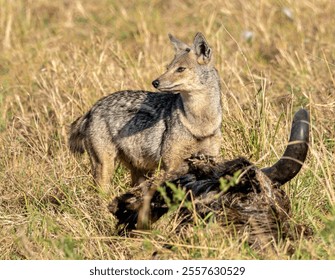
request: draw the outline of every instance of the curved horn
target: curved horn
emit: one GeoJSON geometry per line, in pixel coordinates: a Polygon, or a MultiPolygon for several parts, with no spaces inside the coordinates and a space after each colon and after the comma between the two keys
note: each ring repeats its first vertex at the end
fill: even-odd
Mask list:
{"type": "Polygon", "coordinates": [[[300,109],[294,116],[292,124],[291,132],[289,142],[287,147],[283,155],[278,162],[273,165],[273,166],[261,169],[271,180],[271,181],[280,185],[284,184],[296,176],[296,175],[300,170],[306,158],[308,150],[309,136],[309,115],[308,111],[304,109],[300,109]]]}

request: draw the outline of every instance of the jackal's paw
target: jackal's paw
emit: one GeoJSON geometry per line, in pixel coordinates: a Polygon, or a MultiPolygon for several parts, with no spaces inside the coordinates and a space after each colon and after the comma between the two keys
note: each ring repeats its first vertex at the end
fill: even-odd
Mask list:
{"type": "Polygon", "coordinates": [[[198,162],[200,161],[204,163],[215,164],[217,162],[217,158],[214,156],[208,155],[201,153],[194,153],[196,154],[192,154],[191,157],[187,159],[188,162],[192,164],[193,163],[198,162]]]}

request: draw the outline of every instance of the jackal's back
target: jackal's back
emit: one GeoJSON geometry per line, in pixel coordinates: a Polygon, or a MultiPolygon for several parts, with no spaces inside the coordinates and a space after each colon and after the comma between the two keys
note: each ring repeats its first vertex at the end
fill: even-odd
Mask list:
{"type": "Polygon", "coordinates": [[[69,142],[70,150],[75,153],[84,153],[84,147],[89,150],[91,146],[102,146],[107,146],[108,143],[115,143],[119,155],[123,156],[125,161],[131,162],[142,169],[151,169],[151,166],[143,166],[145,161],[147,165],[158,162],[161,156],[162,143],[164,142],[164,132],[171,129],[169,128],[178,126],[177,121],[177,116],[182,110],[182,105],[179,94],[163,93],[140,91],[120,91],[112,94],[101,99],[84,115],[72,123],[70,133],[69,142]]]}

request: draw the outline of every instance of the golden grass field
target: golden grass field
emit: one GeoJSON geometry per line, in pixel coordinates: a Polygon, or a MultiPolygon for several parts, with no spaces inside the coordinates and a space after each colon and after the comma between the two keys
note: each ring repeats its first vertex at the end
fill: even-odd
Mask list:
{"type": "Polygon", "coordinates": [[[137,1],[41,0],[0,0],[0,259],[152,259],[154,251],[159,259],[335,259],[335,6],[333,0],[303,1],[285,0],[233,1],[225,0],[213,1],[141,0],[137,1]],[[212,47],[221,78],[224,113],[222,155],[228,159],[243,155],[261,167],[271,165],[280,157],[287,143],[293,114],[300,107],[306,107],[311,113],[310,149],[306,163],[297,177],[283,187],[291,199],[294,221],[310,226],[314,232],[313,238],[281,242],[274,250],[258,251],[250,249],[239,236],[229,235],[216,225],[194,226],[187,239],[173,233],[173,223],[168,215],[156,224],[153,230],[128,237],[116,236],[114,230],[115,221],[106,208],[111,199],[129,188],[130,178],[128,171],[121,166],[117,169],[109,193],[101,193],[94,188],[88,157],[74,158],[67,146],[67,131],[72,121],[85,112],[101,97],[115,91],[130,89],[154,90],[150,82],[165,71],[165,65],[173,59],[173,49],[167,37],[168,32],[189,43],[198,31],[203,33],[212,47]],[[289,245],[296,249],[293,255],[287,254],[289,245]],[[165,244],[172,245],[172,249],[166,249],[165,244]]]}

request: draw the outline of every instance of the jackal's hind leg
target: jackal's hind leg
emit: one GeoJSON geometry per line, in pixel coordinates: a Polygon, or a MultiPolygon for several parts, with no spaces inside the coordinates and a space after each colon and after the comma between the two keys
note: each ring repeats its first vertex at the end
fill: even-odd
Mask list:
{"type": "Polygon", "coordinates": [[[114,172],[115,166],[116,153],[115,149],[113,145],[107,145],[101,148],[91,145],[87,145],[87,150],[89,154],[92,168],[92,173],[94,180],[95,185],[105,192],[108,191],[108,187],[111,178],[114,172]]]}
{"type": "Polygon", "coordinates": [[[105,192],[109,191],[108,190],[108,186],[110,182],[110,180],[114,172],[114,164],[108,160],[102,160],[104,161],[94,163],[94,166],[92,166],[94,180],[95,184],[105,192]]]}

